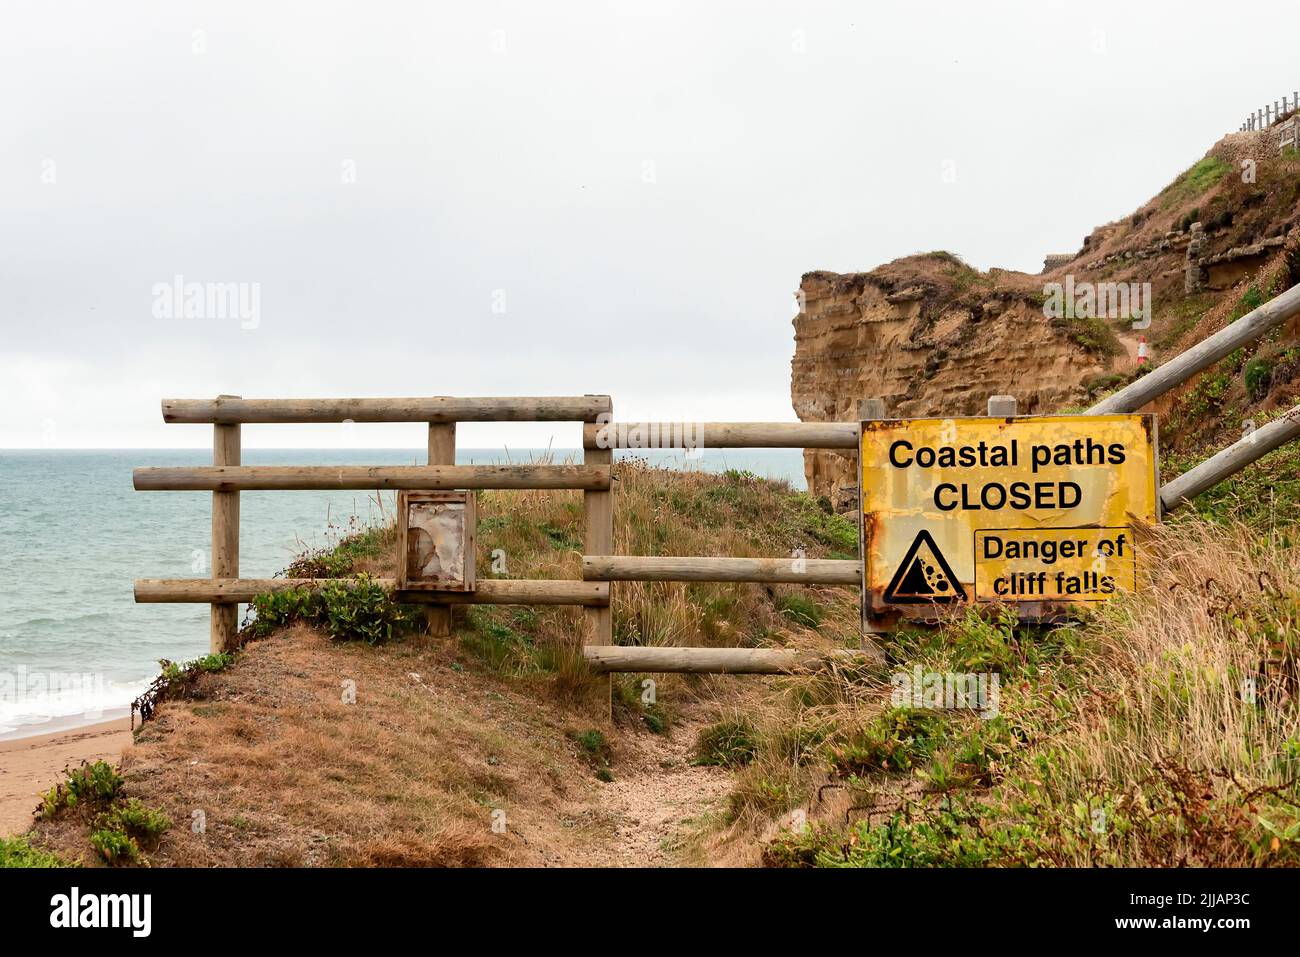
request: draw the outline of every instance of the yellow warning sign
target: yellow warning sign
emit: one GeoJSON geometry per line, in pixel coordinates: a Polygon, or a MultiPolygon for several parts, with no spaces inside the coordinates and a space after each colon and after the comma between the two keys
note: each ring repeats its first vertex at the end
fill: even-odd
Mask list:
{"type": "Polygon", "coordinates": [[[1109,415],[867,421],[862,424],[861,483],[863,510],[865,613],[872,618],[935,618],[944,607],[976,603],[1014,603],[1027,618],[1058,618],[1070,604],[1103,601],[1121,591],[1137,589],[1142,559],[1135,529],[1158,520],[1157,437],[1154,415],[1109,415]]]}

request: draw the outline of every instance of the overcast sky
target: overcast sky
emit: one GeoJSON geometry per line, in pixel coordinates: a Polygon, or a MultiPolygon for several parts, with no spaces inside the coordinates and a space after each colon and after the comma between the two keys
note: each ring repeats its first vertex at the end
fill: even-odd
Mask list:
{"type": "MultiPolygon", "coordinates": [[[[805,270],[861,271],[913,252],[947,248],[976,265],[1038,271],[1044,252],[1076,250],[1091,227],[1133,211],[1257,107],[1300,86],[1294,3],[681,3],[494,3],[4,2],[0,48],[0,447],[175,447],[209,445],[210,427],[162,425],[160,397],[613,394],[618,419],[794,420],[788,393],[795,291],[805,270]],[[183,283],[244,283],[246,313],[190,318],[160,290],[183,283]]],[[[461,446],[577,444],[576,426],[465,425],[461,446]]],[[[245,429],[248,446],[335,446],[339,427],[261,426],[245,429]]],[[[345,440],[351,445],[422,446],[422,427],[358,425],[345,440]]]]}

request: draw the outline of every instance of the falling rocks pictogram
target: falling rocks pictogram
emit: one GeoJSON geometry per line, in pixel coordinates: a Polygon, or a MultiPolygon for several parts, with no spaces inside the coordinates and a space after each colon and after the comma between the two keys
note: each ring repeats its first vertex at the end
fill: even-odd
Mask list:
{"type": "Polygon", "coordinates": [[[961,602],[967,599],[966,592],[928,531],[922,530],[917,534],[884,593],[884,600],[889,603],[904,604],[961,602]]]}

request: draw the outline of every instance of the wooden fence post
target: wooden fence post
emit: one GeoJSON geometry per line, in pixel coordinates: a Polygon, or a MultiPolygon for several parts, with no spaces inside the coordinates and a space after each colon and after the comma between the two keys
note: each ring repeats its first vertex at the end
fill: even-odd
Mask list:
{"type": "MultiPolygon", "coordinates": [[[[613,533],[613,504],[611,491],[584,491],[584,554],[594,556],[614,554],[613,533]]],[[[585,613],[587,622],[584,645],[612,645],[612,601],[606,607],[588,607],[585,613]]],[[[607,436],[603,447],[584,441],[584,465],[612,465],[612,445],[607,436]]],[[[612,408],[611,404],[608,421],[612,421],[612,408]]]]}
{"type": "MultiPolygon", "coordinates": [[[[240,493],[236,491],[213,491],[211,523],[211,572],[214,579],[239,578],[239,545],[240,493]]],[[[237,644],[238,621],[238,603],[212,603],[211,608],[210,633],[210,652],[217,653],[233,650],[237,644]]],[[[241,462],[241,425],[236,424],[214,424],[213,466],[239,466],[241,462]]],[[[237,398],[239,396],[219,396],[217,400],[237,398]]]]}
{"type": "MultiPolygon", "coordinates": [[[[858,527],[858,551],[860,559],[860,630],[859,649],[868,654],[877,664],[884,664],[886,660],[884,652],[873,636],[883,634],[868,617],[866,601],[866,571],[868,559],[868,545],[865,538],[865,516],[864,512],[865,492],[862,488],[861,435],[853,455],[858,487],[857,523],[858,527]]],[[[890,414],[884,397],[871,397],[858,399],[857,413],[860,421],[886,419],[890,414]]]]}
{"type": "Polygon", "coordinates": [[[1159,497],[1164,513],[1171,511],[1275,449],[1300,437],[1300,406],[1296,406],[1282,416],[1256,429],[1160,488],[1159,497]]]}
{"type": "MultiPolygon", "coordinates": [[[[455,465],[456,425],[453,421],[449,423],[430,423],[428,427],[428,465],[455,465]]],[[[453,607],[449,604],[432,604],[426,608],[426,620],[429,634],[434,637],[446,637],[451,636],[453,607]]],[[[405,561],[405,556],[400,556],[398,560],[405,561]]]]}

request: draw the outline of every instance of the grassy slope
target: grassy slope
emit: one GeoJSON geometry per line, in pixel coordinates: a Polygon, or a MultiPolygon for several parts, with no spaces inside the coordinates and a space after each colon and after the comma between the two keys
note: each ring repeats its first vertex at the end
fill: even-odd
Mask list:
{"type": "MultiPolygon", "coordinates": [[[[1208,508],[1212,523],[1190,513],[1156,533],[1157,577],[1144,595],[1114,603],[1077,626],[1047,630],[969,616],[943,628],[900,634],[885,642],[889,666],[772,678],[660,676],[654,707],[640,702],[640,676],[621,676],[614,685],[615,727],[606,725],[606,684],[577,660],[578,618],[573,610],[480,607],[458,622],[455,642],[430,642],[413,633],[381,645],[332,641],[301,622],[250,643],[224,672],[198,675],[146,725],[123,763],[123,796],[139,798],[178,822],[147,855],[153,864],[598,864],[628,833],[600,799],[663,741],[699,736],[696,758],[726,768],[729,796],[717,810],[690,825],[691,844],[677,860],[789,865],[1288,864],[1300,853],[1300,733],[1296,713],[1300,570],[1292,524],[1263,528],[1231,523],[1226,509],[1208,508]],[[918,665],[925,671],[998,672],[1002,686],[998,716],[893,706],[889,677],[918,665]],[[206,813],[206,834],[187,828],[195,809],[206,813]],[[497,808],[509,816],[505,835],[490,830],[497,808]],[[356,682],[356,705],[341,700],[342,682],[356,682]],[[794,810],[806,812],[809,828],[791,827],[794,810]]],[[[806,496],[745,476],[675,475],[630,465],[619,467],[618,547],[626,552],[781,554],[800,547],[816,558],[846,551],[854,531],[806,496]]],[[[619,640],[690,644],[855,644],[857,605],[851,589],[658,585],[617,590],[619,640]]],[[[578,498],[566,493],[485,494],[482,568],[503,548],[510,575],[577,574],[578,498]]],[[[14,860],[49,851],[90,864],[93,809],[39,824],[14,860]]],[[[388,571],[389,531],[376,529],[310,560],[332,573],[388,571]]],[[[1270,480],[1278,494],[1297,496],[1295,470],[1270,480]]]]}
{"type": "Polygon", "coordinates": [[[999,672],[1002,692],[997,717],[986,721],[970,712],[893,707],[882,687],[873,707],[843,708],[828,744],[827,780],[837,791],[835,803],[811,797],[812,828],[784,833],[765,852],[768,863],[873,866],[958,865],[1119,865],[1142,866],[1292,864],[1300,860],[1300,724],[1296,710],[1300,614],[1300,556],[1288,536],[1265,537],[1242,525],[1216,526],[1195,519],[1162,529],[1149,546],[1158,555],[1149,591],[1111,604],[1076,626],[1042,631],[968,616],[936,632],[897,636],[888,646],[892,666],[900,671],[999,672]]]}
{"type": "MultiPolygon", "coordinates": [[[[649,762],[651,779],[658,776],[663,741],[693,739],[698,716],[729,690],[755,686],[743,678],[660,678],[657,706],[643,706],[638,676],[621,676],[614,684],[615,727],[608,726],[609,684],[585,669],[580,657],[580,609],[476,607],[457,618],[455,641],[431,641],[411,629],[380,645],[329,640],[321,626],[298,620],[267,627],[290,603],[263,602],[264,618],[232,665],[179,680],[123,759],[120,801],[137,798],[176,822],[145,855],[153,865],[603,864],[626,839],[627,821],[610,810],[602,795],[649,762]],[[492,831],[492,814],[504,811],[508,829],[492,831]],[[356,703],[342,700],[345,681],[355,684],[356,703]],[[204,833],[191,829],[196,810],[204,814],[204,833]]],[[[617,468],[617,546],[626,552],[773,555],[803,549],[810,558],[853,553],[856,531],[808,497],[741,473],[713,476],[659,472],[630,462],[617,468]]],[[[856,644],[857,598],[852,589],[660,584],[620,588],[615,610],[620,640],[660,644],[856,644]]],[[[479,569],[491,572],[494,551],[504,555],[508,577],[579,576],[581,502],[577,493],[487,493],[480,497],[479,569]]],[[[351,537],[329,552],[303,557],[292,574],[391,573],[392,530],[376,529],[351,537]]],[[[84,864],[102,863],[89,840],[107,806],[88,804],[37,824],[30,845],[84,864]]],[[[678,782],[689,791],[699,785],[698,772],[679,768],[678,782]]]]}

